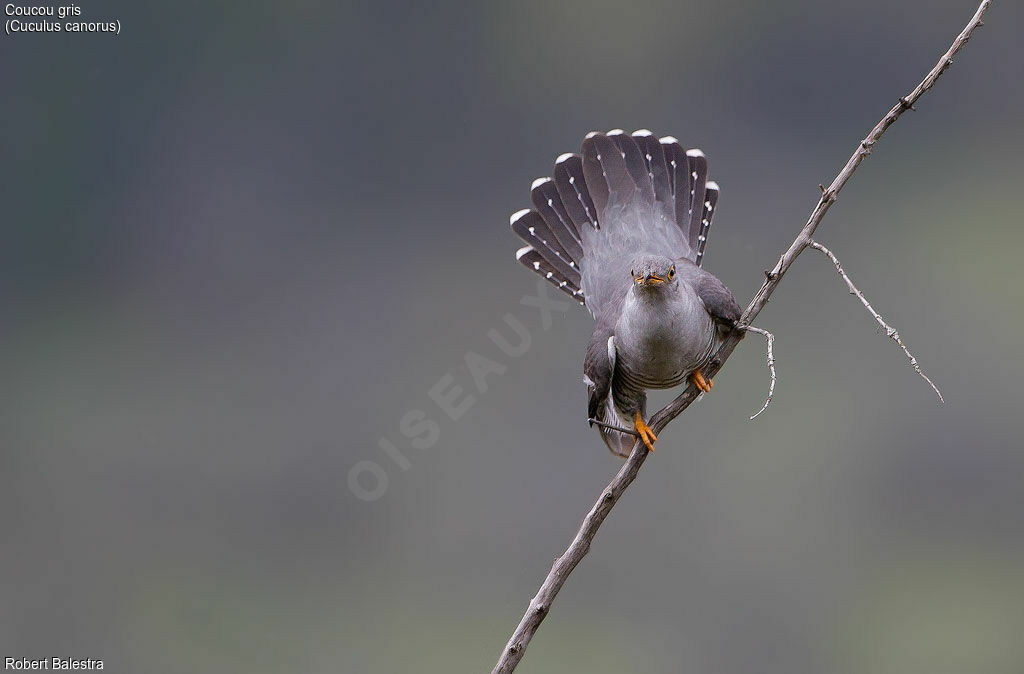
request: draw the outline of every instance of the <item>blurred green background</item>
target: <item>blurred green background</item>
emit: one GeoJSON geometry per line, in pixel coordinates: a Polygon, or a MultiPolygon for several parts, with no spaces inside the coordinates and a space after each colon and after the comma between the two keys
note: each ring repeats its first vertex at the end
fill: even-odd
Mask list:
{"type": "MultiPolygon", "coordinates": [[[[535,292],[534,277],[514,263],[508,214],[529,205],[529,184],[592,129],[647,127],[704,149],[723,192],[705,264],[746,303],[805,220],[818,195],[876,120],[926,72],[975,10],[974,1],[739,2],[199,2],[82,4],[83,20],[121,20],[121,35],[0,35],[0,378],[0,657],[101,657],[111,672],[488,672],[543,577],[618,464],[586,425],[581,368],[591,318],[579,307],[554,314],[549,327],[520,299],[535,292]],[[531,346],[515,359],[501,353],[487,336],[508,313],[528,328],[531,346]],[[476,402],[455,422],[427,393],[446,375],[476,402]],[[419,449],[403,435],[403,415],[416,410],[436,425],[437,442],[419,449]],[[502,364],[480,393],[464,363],[470,351],[502,364]]],[[[769,383],[760,339],[743,343],[706,397],[673,424],[556,602],[518,672],[1018,674],[1024,670],[1024,456],[1020,414],[1024,229],[1019,212],[1024,103],[1020,3],[1001,1],[937,88],[891,130],[833,207],[819,232],[875,306],[899,331],[947,398],[941,406],[820,255],[804,254],[758,321],[777,335],[778,387],[773,407],[752,423],[769,383]]]]}

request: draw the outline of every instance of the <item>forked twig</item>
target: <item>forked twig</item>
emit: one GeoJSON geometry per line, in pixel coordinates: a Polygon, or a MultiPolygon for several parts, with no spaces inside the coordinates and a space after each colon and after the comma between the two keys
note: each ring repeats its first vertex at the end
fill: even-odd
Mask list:
{"type": "Polygon", "coordinates": [[[748,419],[753,420],[767,409],[773,399],[776,382],[775,360],[773,351],[774,335],[769,331],[749,325],[742,328],[748,331],[758,333],[765,337],[766,341],[766,360],[770,375],[770,380],[769,391],[764,404],[762,408],[748,419]]]}
{"type": "Polygon", "coordinates": [[[944,404],[944,398],[941,392],[928,376],[922,370],[917,360],[911,353],[903,342],[898,332],[884,321],[880,314],[873,308],[864,295],[855,285],[845,271],[836,255],[828,248],[813,239],[808,246],[823,253],[831,260],[839,274],[847,284],[850,293],[858,298],[862,304],[884,330],[886,335],[902,348],[915,372],[929,384],[940,400],[944,404]]]}

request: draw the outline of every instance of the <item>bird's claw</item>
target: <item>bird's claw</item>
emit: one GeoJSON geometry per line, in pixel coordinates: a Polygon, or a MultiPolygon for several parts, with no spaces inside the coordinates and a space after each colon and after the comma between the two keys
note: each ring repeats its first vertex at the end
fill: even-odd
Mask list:
{"type": "Polygon", "coordinates": [[[653,431],[644,421],[639,411],[635,413],[635,428],[640,438],[649,450],[653,453],[654,449],[653,443],[657,441],[657,437],[653,431]]]}
{"type": "Polygon", "coordinates": [[[696,386],[704,393],[709,392],[713,386],[713,381],[709,378],[706,379],[703,375],[700,369],[696,369],[691,376],[691,379],[696,386]]]}

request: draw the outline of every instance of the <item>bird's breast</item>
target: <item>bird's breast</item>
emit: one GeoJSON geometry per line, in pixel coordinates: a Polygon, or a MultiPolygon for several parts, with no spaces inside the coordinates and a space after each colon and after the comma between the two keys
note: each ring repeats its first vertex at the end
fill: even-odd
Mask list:
{"type": "Polygon", "coordinates": [[[692,372],[703,365],[712,350],[715,334],[714,323],[697,296],[684,287],[677,292],[666,297],[640,298],[631,295],[624,305],[622,315],[616,327],[617,371],[631,383],[642,388],[666,388],[678,385],[692,372]]]}

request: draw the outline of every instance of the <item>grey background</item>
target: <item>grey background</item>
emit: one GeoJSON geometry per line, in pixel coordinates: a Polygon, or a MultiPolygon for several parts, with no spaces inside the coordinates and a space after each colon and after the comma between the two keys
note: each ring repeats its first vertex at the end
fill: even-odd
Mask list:
{"type": "MultiPolygon", "coordinates": [[[[0,657],[103,657],[109,671],[487,672],[542,578],[618,464],[586,425],[581,365],[590,318],[581,308],[555,314],[549,330],[520,298],[535,292],[534,278],[515,264],[507,215],[529,205],[528,184],[592,129],[647,127],[706,150],[723,192],[705,263],[746,303],[859,139],[925,73],[974,11],[974,1],[672,2],[329,3],[307,2],[82,3],[83,20],[121,19],[122,35],[0,35],[0,382],[0,657]],[[505,357],[486,336],[508,312],[528,327],[532,344],[520,358],[505,357]],[[427,393],[446,373],[477,400],[458,422],[445,416],[427,393]],[[357,461],[377,462],[389,480],[379,500],[360,501],[348,487],[357,461]],[[417,409],[439,425],[436,444],[417,450],[401,433],[400,418],[417,409]],[[479,394],[463,360],[473,350],[505,366],[479,394]],[[410,462],[405,471],[377,446],[386,437],[410,462]]],[[[818,255],[802,256],[758,322],[778,335],[779,390],[771,410],[751,423],[769,383],[759,340],[743,343],[706,398],[673,424],[558,599],[520,672],[1020,673],[1024,667],[1024,459],[1020,415],[1024,229],[1018,211],[1022,177],[1021,4],[1002,1],[936,89],[894,127],[845,190],[820,231],[874,304],[900,332],[948,398],[942,406],[818,255]]]]}

